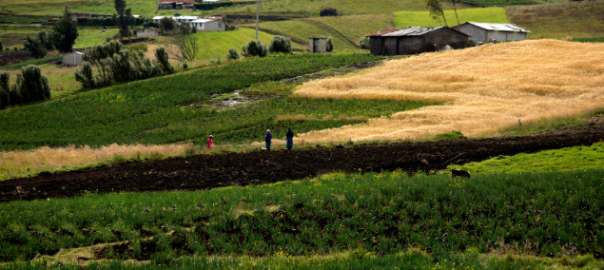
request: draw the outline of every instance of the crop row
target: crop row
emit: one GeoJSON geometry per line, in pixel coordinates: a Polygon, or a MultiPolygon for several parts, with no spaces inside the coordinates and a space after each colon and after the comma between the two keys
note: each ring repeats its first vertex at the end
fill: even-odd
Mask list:
{"type": "MultiPolygon", "coordinates": [[[[331,68],[345,66],[355,63],[379,60],[381,58],[367,54],[327,55],[306,55],[272,57],[265,59],[238,62],[217,67],[169,76],[124,84],[103,90],[82,93],[72,97],[50,102],[0,111],[0,150],[31,148],[44,145],[61,146],[70,144],[103,145],[114,143],[163,143],[192,138],[200,133],[185,135],[177,129],[172,133],[177,135],[153,134],[155,129],[188,121],[194,123],[196,128],[205,132],[213,131],[213,124],[222,124],[212,120],[223,113],[211,109],[197,108],[196,104],[208,102],[212,94],[218,94],[244,88],[254,84],[294,77],[331,68]]],[[[245,115],[245,117],[253,117],[256,122],[268,119],[272,115],[245,115]]]]}
{"type": "Polygon", "coordinates": [[[48,20],[44,18],[36,18],[28,17],[16,16],[4,15],[0,15],[0,23],[8,23],[23,24],[38,23],[42,23],[46,21],[48,20]]]}
{"type": "Polygon", "coordinates": [[[557,173],[534,173],[503,175],[481,175],[468,179],[450,179],[447,175],[409,177],[402,173],[333,174],[318,178],[283,182],[271,185],[225,188],[201,192],[179,192],[89,195],[76,198],[6,203],[0,210],[0,261],[29,260],[39,254],[53,254],[63,248],[130,240],[117,246],[108,247],[96,254],[102,258],[130,258],[159,260],[164,257],[197,254],[212,255],[243,254],[257,256],[270,255],[284,250],[293,255],[328,254],[350,250],[360,246],[374,254],[391,254],[414,246],[431,254],[472,250],[483,253],[501,250],[512,250],[536,255],[555,256],[569,252],[590,253],[601,259],[604,254],[604,193],[603,169],[557,173]]]}

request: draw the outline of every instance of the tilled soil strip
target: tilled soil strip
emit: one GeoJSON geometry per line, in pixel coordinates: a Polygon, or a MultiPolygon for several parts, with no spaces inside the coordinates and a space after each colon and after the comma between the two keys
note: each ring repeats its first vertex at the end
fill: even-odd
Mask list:
{"type": "Polygon", "coordinates": [[[79,195],[86,191],[102,193],[113,192],[130,192],[176,190],[199,190],[225,186],[270,183],[291,179],[300,179],[334,171],[343,171],[352,172],[402,169],[412,173],[418,170],[426,171],[443,169],[452,162],[461,162],[479,161],[500,155],[510,155],[582,145],[589,145],[604,140],[604,131],[593,127],[587,131],[565,134],[493,138],[474,140],[463,140],[390,144],[384,145],[368,145],[338,146],[334,148],[320,148],[307,150],[240,153],[217,155],[201,155],[192,157],[142,162],[131,162],[119,165],[59,173],[44,173],[36,177],[17,179],[0,182],[0,201],[43,199],[51,197],[70,197],[79,195]]]}

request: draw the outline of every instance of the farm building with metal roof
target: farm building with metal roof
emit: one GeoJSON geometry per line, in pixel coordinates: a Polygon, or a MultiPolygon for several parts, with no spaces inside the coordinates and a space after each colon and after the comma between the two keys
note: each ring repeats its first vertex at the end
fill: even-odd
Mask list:
{"type": "Polygon", "coordinates": [[[527,33],[531,32],[516,25],[510,24],[482,23],[472,22],[467,22],[460,25],[460,31],[461,31],[469,35],[471,39],[478,43],[486,43],[492,40],[497,42],[514,41],[525,40],[527,37],[527,33]]]}
{"type": "Polygon", "coordinates": [[[399,55],[414,54],[438,50],[444,48],[448,45],[454,49],[466,48],[468,45],[468,35],[464,33],[451,28],[443,27],[409,27],[404,29],[391,28],[385,29],[369,35],[370,41],[370,53],[378,55],[399,55]]]}

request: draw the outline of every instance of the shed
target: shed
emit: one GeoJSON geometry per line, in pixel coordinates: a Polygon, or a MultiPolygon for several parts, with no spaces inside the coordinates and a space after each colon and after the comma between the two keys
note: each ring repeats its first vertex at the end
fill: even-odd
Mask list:
{"type": "Polygon", "coordinates": [[[368,35],[370,39],[370,53],[378,55],[401,55],[414,54],[438,50],[448,45],[454,49],[467,48],[469,35],[462,32],[446,27],[409,27],[401,29],[390,28],[368,35]]]}
{"type": "Polygon", "coordinates": [[[153,27],[148,27],[141,30],[137,31],[137,37],[151,37],[158,36],[161,34],[161,30],[153,27]]]}
{"type": "Polygon", "coordinates": [[[321,37],[319,38],[310,38],[309,41],[309,52],[312,53],[325,53],[327,50],[327,38],[323,38],[321,37]]]}
{"type": "Polygon", "coordinates": [[[159,3],[158,9],[193,9],[194,7],[195,1],[189,0],[161,0],[159,3]]]}
{"type": "Polygon", "coordinates": [[[465,33],[469,35],[471,39],[477,42],[487,43],[491,38],[498,42],[513,41],[525,40],[527,38],[527,34],[531,32],[516,25],[510,24],[482,23],[471,22],[467,22],[460,25],[460,30],[465,33]]]}
{"type": "Polygon", "coordinates": [[[191,26],[192,27],[196,28],[197,31],[225,31],[226,29],[226,25],[221,20],[205,19],[198,19],[190,22],[191,26]]]}
{"type": "Polygon", "coordinates": [[[62,64],[65,65],[77,66],[82,65],[82,55],[84,55],[80,52],[75,52],[67,54],[66,54],[62,56],[62,64]]]}

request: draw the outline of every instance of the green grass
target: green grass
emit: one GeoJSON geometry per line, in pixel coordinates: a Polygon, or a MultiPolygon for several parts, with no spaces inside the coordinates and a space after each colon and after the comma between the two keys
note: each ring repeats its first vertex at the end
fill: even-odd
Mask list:
{"type": "MultiPolygon", "coordinates": [[[[115,143],[132,144],[136,143],[157,144],[177,142],[204,137],[209,134],[222,134],[222,138],[217,136],[217,142],[241,142],[260,139],[263,133],[257,131],[276,124],[274,120],[280,114],[292,113],[319,116],[331,114],[335,116],[387,116],[397,111],[416,108],[427,104],[419,102],[374,101],[377,112],[365,107],[363,101],[290,99],[278,97],[259,101],[233,110],[219,111],[210,103],[210,95],[228,92],[255,84],[283,79],[359,62],[375,61],[381,58],[367,54],[330,54],[277,56],[256,60],[250,59],[230,64],[120,85],[111,88],[87,92],[63,99],[28,106],[16,107],[0,111],[0,150],[33,148],[43,146],[64,146],[69,144],[99,146],[115,143]]],[[[340,126],[350,121],[305,121],[296,132],[340,126]]]]}
{"type": "Polygon", "coordinates": [[[92,47],[98,44],[103,44],[107,38],[112,38],[120,31],[116,28],[107,28],[105,32],[101,32],[102,27],[79,27],[78,30],[79,36],[74,45],[74,48],[83,48],[92,47]]]}
{"type": "Polygon", "coordinates": [[[601,16],[604,12],[604,5],[598,1],[583,1],[541,5],[505,7],[510,21],[531,31],[528,38],[549,38],[560,39],[568,37],[575,38],[601,38],[604,27],[604,21],[601,16]]]}
{"type": "MultiPolygon", "coordinates": [[[[45,26],[24,26],[0,25],[0,39],[4,44],[4,46],[11,49],[15,47],[22,48],[27,36],[33,36],[42,31],[51,31],[53,27],[45,26]],[[19,41],[21,42],[14,42],[19,41]]],[[[106,32],[101,32],[102,27],[79,27],[78,30],[79,36],[74,45],[74,48],[85,48],[104,43],[106,38],[110,38],[119,32],[117,28],[107,28],[106,32]]]]}
{"type": "Polygon", "coordinates": [[[0,15],[0,23],[4,23],[23,24],[27,24],[40,23],[47,22],[49,18],[37,17],[30,17],[18,16],[4,15],[0,15]]]}
{"type": "Polygon", "coordinates": [[[75,198],[9,202],[0,209],[0,261],[28,261],[39,253],[44,254],[60,249],[123,241],[125,249],[109,248],[104,258],[150,260],[159,263],[168,263],[177,257],[191,255],[242,256],[264,256],[287,253],[294,256],[323,255],[347,252],[385,256],[416,247],[443,262],[450,253],[508,253],[560,257],[573,252],[601,257],[604,251],[602,176],[604,171],[600,169],[571,172],[475,175],[471,180],[452,179],[447,175],[409,177],[403,173],[330,174],[314,179],[287,181],[269,185],[221,188],[208,191],[189,191],[107,194],[98,195],[91,193],[75,198]]]}
{"type": "MultiPolygon", "coordinates": [[[[195,34],[198,38],[199,47],[197,59],[205,59],[216,58],[219,53],[222,61],[226,61],[226,55],[230,47],[235,47],[240,54],[241,52],[241,47],[247,44],[251,40],[255,39],[255,28],[254,30],[247,28],[240,28],[234,31],[214,32],[199,32],[195,34]]],[[[273,36],[267,33],[260,31],[259,34],[259,39],[268,46],[273,36]]]]}
{"type": "Polygon", "coordinates": [[[575,38],[571,41],[580,42],[604,42],[604,37],[597,37],[593,38],[575,38]]]}
{"type": "MultiPolygon", "coordinates": [[[[320,17],[309,19],[298,19],[281,22],[266,22],[260,24],[260,28],[265,31],[289,37],[294,41],[301,45],[305,50],[308,50],[308,39],[312,37],[327,36],[332,36],[334,43],[334,50],[338,51],[345,50],[358,50],[358,41],[360,37],[365,36],[371,33],[393,26],[393,15],[354,15],[355,16],[320,17]]],[[[254,27],[250,25],[245,27],[254,27]]]]}
{"type": "Polygon", "coordinates": [[[509,173],[534,172],[548,172],[563,171],[580,170],[599,169],[604,167],[604,143],[597,143],[590,146],[582,146],[572,147],[555,150],[544,151],[532,154],[527,154],[523,153],[512,156],[505,156],[501,155],[485,161],[479,162],[474,162],[462,165],[454,165],[448,167],[452,168],[459,168],[480,174],[489,174],[494,173],[498,174],[509,173]]]}
{"type": "MultiPolygon", "coordinates": [[[[497,7],[493,7],[489,8],[458,9],[458,15],[461,24],[469,21],[491,23],[510,23],[507,17],[505,9],[497,7]]],[[[395,13],[395,19],[394,19],[396,27],[421,26],[426,26],[430,27],[437,26],[443,26],[444,22],[438,22],[431,18],[427,11],[400,11],[395,13]]],[[[447,22],[450,27],[457,25],[457,19],[454,10],[445,10],[445,14],[447,22]]]]}
{"type": "Polygon", "coordinates": [[[38,65],[46,63],[55,60],[61,59],[62,56],[51,56],[49,57],[41,58],[15,64],[8,65],[4,66],[0,66],[0,69],[19,69],[22,67],[29,65],[38,65]]]}

